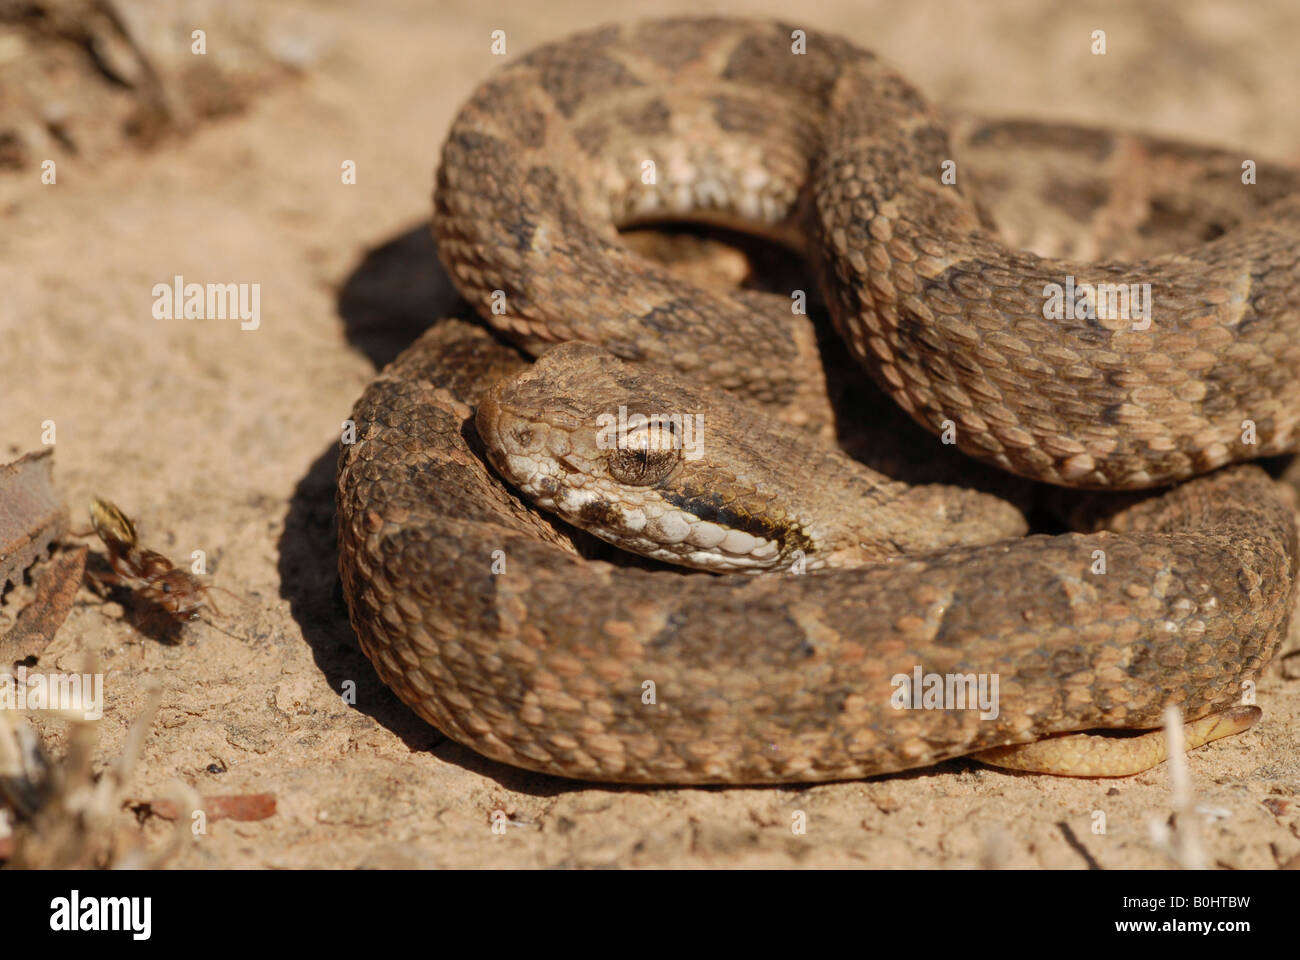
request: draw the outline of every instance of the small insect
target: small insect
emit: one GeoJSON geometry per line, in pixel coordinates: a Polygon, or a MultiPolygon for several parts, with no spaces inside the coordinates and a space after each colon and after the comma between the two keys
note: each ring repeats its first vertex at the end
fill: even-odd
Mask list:
{"type": "Polygon", "coordinates": [[[139,544],[134,524],[115,504],[96,496],[91,500],[89,512],[95,533],[105,545],[115,581],[179,620],[196,620],[203,606],[209,606],[219,617],[221,613],[209,595],[215,588],[201,583],[195,575],[178,568],[166,557],[139,544]]]}

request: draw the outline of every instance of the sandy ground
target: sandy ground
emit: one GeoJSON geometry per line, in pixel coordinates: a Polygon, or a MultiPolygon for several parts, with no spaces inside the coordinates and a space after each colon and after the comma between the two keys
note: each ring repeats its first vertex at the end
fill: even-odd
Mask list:
{"type": "MultiPolygon", "coordinates": [[[[864,782],[789,788],[650,790],[586,785],[517,771],[479,758],[421,722],[380,684],[354,641],[337,583],[332,491],[339,426],[373,372],[454,301],[426,238],[433,165],[455,107],[501,61],[489,53],[490,31],[505,30],[509,55],[604,20],[704,11],[791,16],[789,3],[553,1],[543,5],[482,0],[368,0],[366,4],[280,2],[258,11],[268,30],[312,52],[305,71],[272,84],[242,114],[200,124],[192,135],[143,152],[127,147],[92,157],[58,154],[57,184],[42,185],[38,168],[0,174],[0,379],[2,459],[39,447],[45,420],[57,428],[56,477],[79,526],[92,492],[114,499],[137,521],[145,544],[180,559],[204,549],[214,582],[238,595],[216,625],[190,624],[180,645],[164,645],[133,630],[120,607],[84,592],[41,667],[80,670],[82,648],[96,646],[108,679],[98,758],[113,758],[150,682],[161,684],[164,702],[129,790],[132,803],[151,800],[179,779],[206,795],[272,793],[278,812],[262,822],[213,822],[170,862],[187,867],[592,866],[1167,867],[1149,827],[1170,815],[1166,768],[1117,781],[1073,781],[1002,773],[965,760],[864,782]],[[261,284],[261,327],[246,332],[233,320],[154,320],[152,287],[179,274],[188,280],[261,284]],[[341,183],[341,164],[356,162],[356,185],[341,183]],[[495,809],[512,821],[502,835],[490,828],[495,809]],[[806,814],[807,833],[791,831],[797,811],[806,814]],[[339,696],[354,683],[356,706],[339,696]]],[[[974,3],[815,0],[798,6],[799,23],[841,33],[890,57],[933,101],[999,114],[1114,124],[1259,151],[1259,156],[1300,162],[1293,92],[1300,87],[1300,6],[1281,3],[974,3]],[[1090,33],[1107,30],[1107,56],[1089,54],[1090,33]]],[[[1272,668],[1258,686],[1265,717],[1253,730],[1190,756],[1209,863],[1228,868],[1271,868],[1300,862],[1300,683],[1272,668]]],[[[145,816],[141,840],[157,846],[169,827],[145,816]]],[[[20,587],[0,611],[2,630],[26,595],[20,587]]],[[[42,724],[55,752],[66,735],[60,722],[42,724]]]]}

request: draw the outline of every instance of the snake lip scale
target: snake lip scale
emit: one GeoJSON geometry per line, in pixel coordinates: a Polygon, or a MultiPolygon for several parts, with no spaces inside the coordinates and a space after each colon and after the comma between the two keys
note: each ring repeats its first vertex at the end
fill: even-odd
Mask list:
{"type": "MultiPolygon", "coordinates": [[[[965,191],[937,179],[951,148],[946,130],[915,89],[877,57],[840,38],[807,31],[805,55],[791,53],[791,24],[695,18],[603,27],[535,50],[495,73],[472,94],[447,133],[434,199],[434,234],[449,277],[496,334],[457,318],[440,321],[376,378],[354,407],[357,441],[340,449],[337,491],[340,571],[353,627],[381,678],[418,714],[479,754],[529,769],[580,779],[659,784],[819,781],[869,776],[1036,740],[1063,754],[1081,730],[1157,728],[1171,703],[1192,721],[1232,708],[1284,636],[1295,592],[1296,533],[1292,511],[1263,470],[1240,461],[1293,449],[1300,404],[1297,202],[1286,192],[1213,241],[1130,263],[1053,260],[1007,247],[965,191]],[[987,530],[1015,520],[1008,508],[972,495],[900,526],[919,538],[951,536],[887,560],[874,556],[758,576],[692,574],[637,560],[608,560],[586,535],[537,511],[488,464],[509,465],[492,431],[515,384],[538,383],[547,425],[567,424],[597,380],[583,363],[618,364],[629,401],[653,405],[656,377],[767,420],[736,435],[758,464],[782,467],[781,443],[825,444],[835,423],[813,329],[781,296],[700,286],[633,252],[617,232],[630,223],[690,218],[738,225],[805,252],[847,352],[919,425],[938,434],[952,427],[962,453],[1009,472],[1063,486],[1117,490],[1180,484],[1100,513],[1092,532],[1022,537],[987,530]],[[1078,283],[1150,282],[1153,311],[1148,329],[1086,317],[1044,319],[1043,288],[1071,277],[1078,283]],[[921,673],[998,677],[996,717],[965,709],[895,710],[891,677],[921,673]],[[531,369],[524,356],[573,340],[602,346],[562,348],[531,369]],[[952,518],[986,530],[972,542],[953,536],[952,518]]],[[[698,506],[700,490],[675,505],[714,526],[695,538],[765,562],[803,535],[804,549],[820,535],[813,519],[768,521],[769,498],[793,483],[746,479],[741,509],[698,506]],[[748,540],[721,527],[743,522],[748,540]]],[[[600,460],[599,468],[645,492],[686,478],[683,465],[600,460]]],[[[849,486],[828,467],[811,500],[842,515],[849,486]]],[[[1212,167],[1220,155],[1151,140],[1145,149],[1212,167]]],[[[920,488],[883,482],[889,505],[920,488]]],[[[534,415],[516,405],[510,425],[534,415]]]]}

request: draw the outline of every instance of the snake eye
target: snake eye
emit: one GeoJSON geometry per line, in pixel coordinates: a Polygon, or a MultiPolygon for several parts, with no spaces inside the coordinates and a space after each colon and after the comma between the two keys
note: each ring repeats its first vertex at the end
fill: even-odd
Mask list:
{"type": "Polygon", "coordinates": [[[670,419],[647,421],[628,431],[608,459],[607,469],[612,478],[621,483],[634,486],[646,486],[659,482],[671,474],[681,457],[682,449],[674,424],[670,419]]]}
{"type": "Polygon", "coordinates": [[[677,464],[678,456],[676,451],[620,449],[611,454],[608,463],[608,471],[612,478],[621,483],[636,486],[644,486],[656,483],[668,476],[677,464]]]}

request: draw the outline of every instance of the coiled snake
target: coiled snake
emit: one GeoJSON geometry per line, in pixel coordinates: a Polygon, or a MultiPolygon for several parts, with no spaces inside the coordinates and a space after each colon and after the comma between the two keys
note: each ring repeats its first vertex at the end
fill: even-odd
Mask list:
{"type": "Polygon", "coordinates": [[[478,753],[526,768],[583,779],[649,783],[772,782],[862,777],[1082,729],[1153,729],[1170,703],[1192,720],[1229,708],[1270,657],[1289,619],[1297,547],[1293,516],[1259,467],[1226,464],[1293,449],[1300,408],[1299,208],[1290,171],[1257,188],[1241,185],[1239,157],[1148,141],[1149,157],[1202,157],[1222,195],[1253,189],[1247,221],[1180,253],[1127,262],[1067,262],[1008,249],[958,182],[941,177],[952,155],[948,134],[916,91],[874,56],[838,38],[768,21],[674,20],[605,28],[538,49],[495,74],[475,92],[450,129],[438,175],[433,228],[448,275],[483,317],[529,352],[573,340],[533,367],[486,329],[453,319],[439,323],[375,380],[354,408],[358,439],[341,450],[338,483],[340,570],[354,628],[381,677],[421,716],[478,753]],[[783,296],[695,285],[629,250],[617,229],[664,219],[742,226],[805,254],[845,346],[904,411],[972,457],[1029,478],[1075,487],[1131,489],[1188,481],[1123,509],[1109,507],[1100,532],[1027,537],[1012,507],[982,492],[892,483],[823,446],[837,427],[813,327],[783,296]],[[594,417],[618,408],[703,415],[702,458],[592,442],[594,417]],[[996,711],[939,701],[927,709],[898,708],[899,677],[996,677],[996,711]],[[1044,314],[1050,285],[1149,284],[1148,320],[1082,304],[1060,316],[1044,314]],[[724,570],[705,550],[768,575],[687,573],[635,558],[599,559],[590,537],[525,505],[520,489],[572,522],[651,554],[724,570]],[[881,543],[865,546],[876,515],[887,519],[881,543]]]}

